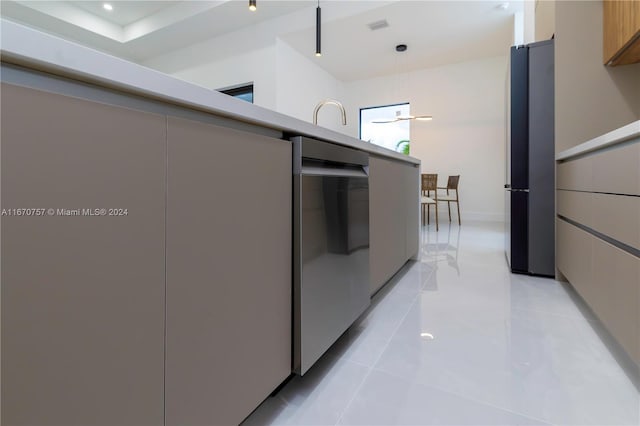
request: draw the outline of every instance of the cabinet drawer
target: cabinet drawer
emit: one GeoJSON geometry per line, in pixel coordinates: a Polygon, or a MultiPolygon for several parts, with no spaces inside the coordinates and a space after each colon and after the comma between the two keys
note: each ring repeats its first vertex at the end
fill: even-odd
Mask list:
{"type": "Polygon", "coordinates": [[[557,190],[557,213],[574,221],[589,227],[593,226],[593,194],[588,192],[569,191],[563,190],[557,190]]]}
{"type": "Polygon", "coordinates": [[[612,238],[630,246],[640,249],[640,197],[594,193],[592,194],[586,194],[591,196],[592,215],[592,225],[588,225],[597,231],[612,238]]]}
{"type": "Polygon", "coordinates": [[[590,190],[598,192],[633,195],[640,195],[640,143],[635,143],[630,145],[622,146],[616,149],[606,150],[599,154],[593,156],[593,183],[590,190]]]}
{"type": "Polygon", "coordinates": [[[621,195],[584,192],[557,190],[557,210],[558,214],[590,228],[625,244],[640,249],[640,197],[621,195]]]}
{"type": "Polygon", "coordinates": [[[571,160],[557,165],[557,188],[560,189],[587,191],[591,191],[593,178],[593,168],[592,163],[593,157],[585,157],[574,160],[571,160]]]}
{"type": "Polygon", "coordinates": [[[640,259],[613,246],[593,236],[593,264],[594,278],[593,299],[590,303],[594,311],[616,339],[625,349],[638,365],[640,365],[640,259]]]}
{"type": "Polygon", "coordinates": [[[593,300],[593,279],[591,271],[592,245],[591,235],[584,231],[560,219],[556,219],[557,245],[557,267],[566,277],[580,295],[591,305],[593,300]]]}

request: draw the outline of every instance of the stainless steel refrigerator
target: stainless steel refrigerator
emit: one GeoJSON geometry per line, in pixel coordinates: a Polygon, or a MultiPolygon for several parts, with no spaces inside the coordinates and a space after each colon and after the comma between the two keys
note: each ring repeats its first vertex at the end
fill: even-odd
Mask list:
{"type": "Polygon", "coordinates": [[[507,143],[507,163],[505,191],[506,219],[506,257],[512,272],[546,276],[555,276],[555,249],[554,226],[555,203],[554,93],[554,44],[552,40],[511,47],[510,68],[509,123],[507,143]]]}

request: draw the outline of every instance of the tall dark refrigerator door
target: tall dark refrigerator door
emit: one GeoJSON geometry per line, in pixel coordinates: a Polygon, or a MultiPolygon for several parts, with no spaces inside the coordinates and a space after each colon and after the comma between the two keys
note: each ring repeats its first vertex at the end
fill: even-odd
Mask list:
{"type": "Polygon", "coordinates": [[[528,272],[537,275],[553,276],[555,272],[555,248],[554,227],[555,205],[554,207],[555,191],[554,102],[554,47],[553,40],[531,44],[529,49],[529,190],[528,253],[528,272]]]}
{"type": "Polygon", "coordinates": [[[510,196],[511,216],[511,263],[510,265],[512,272],[528,273],[528,259],[529,255],[528,248],[528,223],[529,217],[528,213],[529,195],[526,191],[512,191],[510,196]]]}
{"type": "Polygon", "coordinates": [[[510,209],[510,257],[510,267],[513,272],[528,272],[528,217],[529,163],[529,83],[529,67],[528,48],[524,46],[511,48],[510,98],[510,187],[506,189],[510,195],[509,199],[510,209]]]}

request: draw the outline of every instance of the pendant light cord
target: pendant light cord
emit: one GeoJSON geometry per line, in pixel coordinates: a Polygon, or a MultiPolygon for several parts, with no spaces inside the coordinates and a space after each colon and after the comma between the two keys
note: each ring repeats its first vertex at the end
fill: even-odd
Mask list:
{"type": "Polygon", "coordinates": [[[315,55],[317,56],[321,56],[321,15],[320,0],[317,1],[316,16],[316,50],[315,55]]]}

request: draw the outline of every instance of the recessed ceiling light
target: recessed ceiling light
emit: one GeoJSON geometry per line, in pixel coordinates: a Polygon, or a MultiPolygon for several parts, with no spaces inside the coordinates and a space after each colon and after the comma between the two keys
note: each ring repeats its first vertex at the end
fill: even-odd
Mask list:
{"type": "Polygon", "coordinates": [[[112,11],[113,10],[113,6],[112,5],[108,3],[104,3],[103,6],[104,9],[108,11],[112,11]]]}
{"type": "Polygon", "coordinates": [[[422,334],[421,332],[421,337],[425,338],[429,340],[433,340],[436,338],[430,333],[423,332],[422,334]]]}
{"type": "Polygon", "coordinates": [[[509,3],[507,2],[505,2],[498,5],[497,8],[503,10],[507,10],[509,7],[509,3]]]}

